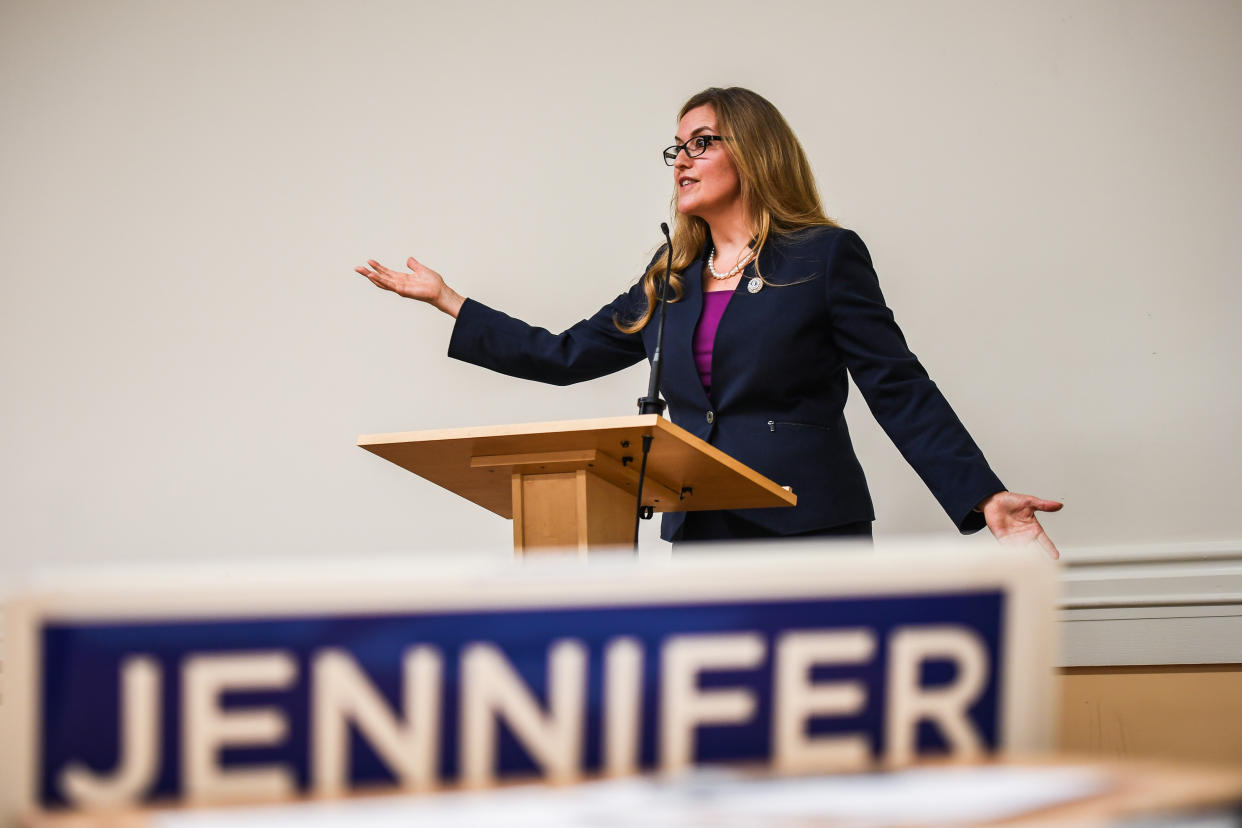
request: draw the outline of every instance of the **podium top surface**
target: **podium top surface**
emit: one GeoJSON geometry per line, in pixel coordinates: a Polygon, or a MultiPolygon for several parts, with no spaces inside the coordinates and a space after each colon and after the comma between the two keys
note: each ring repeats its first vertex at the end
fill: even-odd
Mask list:
{"type": "Polygon", "coordinates": [[[796,495],[657,414],[607,418],[516,424],[363,435],[358,438],[357,445],[504,517],[512,517],[512,474],[570,472],[585,469],[623,489],[636,491],[643,436],[652,436],[643,501],[657,511],[785,507],[796,505],[796,495]]]}

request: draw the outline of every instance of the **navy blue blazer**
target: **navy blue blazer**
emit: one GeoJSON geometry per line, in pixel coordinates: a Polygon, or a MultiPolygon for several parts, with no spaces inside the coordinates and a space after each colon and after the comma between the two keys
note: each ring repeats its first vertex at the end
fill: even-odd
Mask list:
{"type": "MultiPolygon", "coordinates": [[[[752,294],[747,287],[756,270],[750,264],[723,314],[713,346],[711,398],[702,387],[692,354],[692,338],[703,304],[700,273],[707,249],[685,272],[683,299],[668,305],[662,389],[672,421],[780,484],[791,486],[799,501],[795,507],[741,510],[735,514],[778,534],[796,534],[875,518],[865,476],[853,449],[843,413],[848,391],[847,370],[876,418],[963,534],[979,530],[986,524],[973,507],[984,498],[1005,488],[932,380],[909,349],[885,302],[868,252],[858,235],[842,228],[819,227],[768,240],[760,254],[759,269],[768,283],[752,294]]],[[[654,321],[637,334],[624,334],[613,324],[614,315],[628,321],[639,317],[646,304],[640,283],[593,315],[556,336],[469,299],[462,307],[452,333],[448,356],[516,377],[563,385],[604,376],[651,356],[657,329],[654,321]]],[[[676,541],[685,513],[664,514],[661,537],[676,541]]]]}

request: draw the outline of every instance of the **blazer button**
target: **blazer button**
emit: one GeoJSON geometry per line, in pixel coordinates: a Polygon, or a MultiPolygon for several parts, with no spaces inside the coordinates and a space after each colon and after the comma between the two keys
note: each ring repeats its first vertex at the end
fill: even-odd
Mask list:
{"type": "Polygon", "coordinates": [[[705,417],[707,424],[713,424],[715,420],[715,415],[714,411],[708,410],[706,413],[705,417]]]}

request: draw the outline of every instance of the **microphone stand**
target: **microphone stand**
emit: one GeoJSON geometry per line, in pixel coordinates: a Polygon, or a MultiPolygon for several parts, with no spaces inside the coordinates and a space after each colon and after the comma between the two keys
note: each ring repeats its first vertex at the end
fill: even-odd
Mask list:
{"type": "MultiPolygon", "coordinates": [[[[647,396],[638,399],[639,414],[663,414],[666,406],[659,394],[663,363],[662,356],[668,286],[671,279],[672,245],[670,233],[667,223],[661,223],[661,229],[666,239],[666,270],[664,279],[660,285],[659,302],[660,306],[657,327],[656,341],[652,357],[652,366],[647,396]]],[[[642,454],[637,487],[637,504],[635,522],[633,548],[636,555],[638,550],[640,519],[651,519],[653,512],[652,508],[643,506],[642,495],[648,456],[653,437],[649,434],[642,437],[642,454]]]]}

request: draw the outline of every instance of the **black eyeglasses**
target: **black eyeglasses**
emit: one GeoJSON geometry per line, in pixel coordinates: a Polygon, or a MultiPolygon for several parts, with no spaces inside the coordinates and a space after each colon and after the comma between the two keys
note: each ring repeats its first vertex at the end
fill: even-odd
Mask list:
{"type": "Polygon", "coordinates": [[[691,138],[684,144],[674,144],[663,151],[664,162],[669,166],[674,166],[679,152],[684,150],[688,157],[697,157],[705,153],[710,146],[712,141],[725,141],[725,137],[717,135],[699,135],[691,138]]]}

